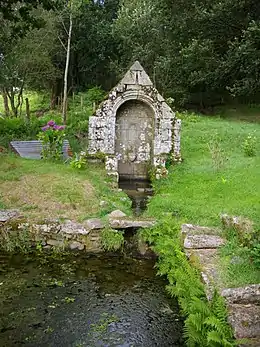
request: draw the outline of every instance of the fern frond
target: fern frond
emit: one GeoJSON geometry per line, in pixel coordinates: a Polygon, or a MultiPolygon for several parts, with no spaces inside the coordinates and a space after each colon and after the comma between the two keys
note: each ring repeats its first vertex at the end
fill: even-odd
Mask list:
{"type": "Polygon", "coordinates": [[[197,297],[192,297],[190,302],[189,309],[189,310],[191,313],[198,312],[204,316],[205,318],[211,315],[211,311],[208,305],[208,302],[205,301],[197,297]]]}
{"type": "Polygon", "coordinates": [[[221,344],[222,342],[222,338],[220,334],[215,330],[211,331],[210,330],[207,334],[207,341],[209,346],[212,346],[212,341],[213,343],[217,343],[221,344]]]}

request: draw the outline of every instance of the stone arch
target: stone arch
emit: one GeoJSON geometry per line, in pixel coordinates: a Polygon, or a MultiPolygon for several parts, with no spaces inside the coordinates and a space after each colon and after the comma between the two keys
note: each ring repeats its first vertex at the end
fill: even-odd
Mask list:
{"type": "MultiPolygon", "coordinates": [[[[88,148],[90,154],[94,155],[98,153],[103,153],[106,157],[106,168],[108,173],[117,177],[123,172],[120,167],[122,158],[125,154],[117,148],[117,137],[116,132],[118,111],[122,112],[128,103],[142,103],[142,108],[148,110],[152,110],[151,123],[152,121],[152,140],[144,140],[144,143],[137,146],[143,148],[139,151],[134,151],[133,155],[130,154],[136,161],[131,170],[133,174],[136,178],[147,177],[147,173],[151,166],[153,169],[164,167],[168,155],[172,153],[173,160],[177,161],[181,161],[180,145],[180,136],[181,122],[177,120],[174,113],[164,99],[156,89],[140,63],[136,61],[123,78],[111,91],[105,100],[101,104],[93,116],[89,118],[89,132],[88,137],[89,141],[88,148]],[[143,149],[145,144],[150,144],[151,151],[143,149]],[[139,170],[143,163],[146,163],[146,170],[139,170]],[[146,153],[150,154],[147,160],[146,153]]],[[[140,111],[139,105],[136,112],[140,111]]],[[[132,111],[133,116],[135,119],[135,113],[132,111]]]]}
{"type": "Polygon", "coordinates": [[[128,100],[123,102],[117,109],[115,126],[116,130],[115,143],[115,148],[116,156],[118,159],[118,174],[121,179],[130,179],[134,177],[137,179],[148,179],[149,175],[149,168],[151,167],[153,160],[153,148],[154,130],[155,116],[153,108],[148,103],[136,98],[132,99],[129,98],[128,100]]]}

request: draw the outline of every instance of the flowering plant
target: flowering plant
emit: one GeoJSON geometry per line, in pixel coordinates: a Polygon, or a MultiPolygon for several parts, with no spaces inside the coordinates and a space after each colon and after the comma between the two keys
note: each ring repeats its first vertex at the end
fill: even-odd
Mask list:
{"type": "Polygon", "coordinates": [[[62,155],[63,139],[64,141],[65,133],[65,126],[63,125],[58,125],[52,120],[51,120],[41,129],[42,131],[38,134],[38,138],[42,143],[43,148],[42,151],[42,158],[44,159],[57,161],[61,159],[62,155]]]}

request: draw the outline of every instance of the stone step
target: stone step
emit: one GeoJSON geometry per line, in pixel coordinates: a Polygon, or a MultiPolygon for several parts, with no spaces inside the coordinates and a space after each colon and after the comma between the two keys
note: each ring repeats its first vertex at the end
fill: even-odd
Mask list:
{"type": "Polygon", "coordinates": [[[187,234],[191,235],[198,234],[217,235],[221,235],[222,233],[223,232],[219,229],[215,227],[209,227],[201,226],[190,224],[182,224],[181,229],[182,234],[187,234]]]}
{"type": "Polygon", "coordinates": [[[232,304],[251,304],[255,303],[260,305],[260,284],[254,284],[248,286],[237,288],[230,288],[224,289],[221,291],[221,295],[226,299],[227,303],[232,304]]]}
{"type": "Polygon", "coordinates": [[[184,248],[189,249],[213,249],[218,248],[225,244],[225,240],[219,236],[215,235],[197,235],[199,234],[189,235],[189,234],[185,237],[184,244],[184,248]]]}

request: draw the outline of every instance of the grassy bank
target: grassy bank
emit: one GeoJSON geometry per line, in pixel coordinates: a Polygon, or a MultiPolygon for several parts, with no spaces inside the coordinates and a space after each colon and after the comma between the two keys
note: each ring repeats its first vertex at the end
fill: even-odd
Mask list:
{"type": "Polygon", "coordinates": [[[120,209],[128,214],[131,213],[130,208],[130,202],[124,193],[118,191],[113,189],[113,184],[106,174],[103,165],[88,165],[87,169],[83,171],[72,169],[69,165],[52,163],[36,160],[28,160],[17,157],[13,155],[0,155],[0,208],[17,208],[21,210],[24,215],[34,219],[45,218],[67,218],[80,221],[90,217],[101,217],[116,209],[120,209]]]}
{"type": "Polygon", "coordinates": [[[241,215],[251,218],[259,227],[260,203],[260,141],[258,140],[256,146],[256,156],[250,157],[245,155],[242,146],[248,135],[253,133],[256,138],[260,139],[260,125],[246,122],[225,120],[219,117],[207,117],[191,115],[182,115],[183,120],[182,135],[182,155],[184,160],[182,164],[172,167],[168,178],[154,183],[156,194],[149,204],[147,214],[159,217],[166,213],[171,213],[184,221],[204,225],[220,225],[219,214],[225,213],[233,215],[241,215]]]}

